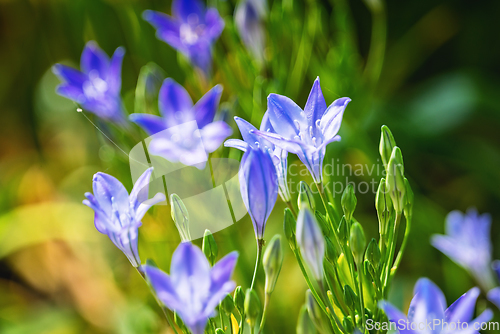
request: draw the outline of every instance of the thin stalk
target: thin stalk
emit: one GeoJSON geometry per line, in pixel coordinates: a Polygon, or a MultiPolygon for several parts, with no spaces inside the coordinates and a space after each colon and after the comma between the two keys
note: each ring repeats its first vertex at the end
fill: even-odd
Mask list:
{"type": "Polygon", "coordinates": [[[289,201],[287,201],[286,204],[287,206],[291,211],[295,219],[296,217],[297,219],[297,214],[291,202],[289,201]]]}
{"type": "Polygon", "coordinates": [[[221,307],[220,305],[219,307],[219,312],[221,324],[221,328],[224,329],[225,329],[225,326],[222,312],[221,307]]]}
{"type": "Polygon", "coordinates": [[[361,326],[363,330],[362,331],[364,334],[365,320],[365,313],[364,309],[365,309],[364,305],[363,286],[363,269],[361,265],[361,263],[357,263],[357,267],[359,284],[359,293],[361,314],[362,322],[361,326]]]}
{"type": "MultiPolygon", "coordinates": [[[[408,216],[406,220],[405,234],[404,235],[403,241],[397,256],[393,267],[396,271],[398,268],[405,250],[407,242],[411,229],[412,214],[408,216]]],[[[394,275],[395,271],[391,274],[391,280],[394,275]]]]}
{"type": "Polygon", "coordinates": [[[387,265],[387,269],[385,274],[384,287],[384,297],[387,297],[388,285],[390,273],[391,270],[395,252],[397,241],[399,226],[401,215],[401,213],[396,213],[392,243],[390,246],[390,251],[387,265]]]}
{"type": "MultiPolygon", "coordinates": [[[[251,284],[250,289],[253,290],[255,283],[258,270],[261,261],[264,242],[264,240],[262,239],[258,239],[257,242],[257,254],[255,267],[251,284]]],[[[243,332],[246,316],[246,314],[244,314],[241,319],[240,334],[244,333],[243,332]]],[[[253,328],[251,328],[252,332],[253,334],[253,328]]]]}
{"type": "Polygon", "coordinates": [[[323,282],[319,279],[317,282],[320,288],[327,303],[329,311],[331,312],[327,312],[327,314],[333,316],[335,324],[338,326],[336,328],[334,325],[334,330],[336,329],[343,333],[347,333],[340,320],[334,311],[333,306],[331,304],[325,289],[324,286],[323,282]]]}
{"type": "Polygon", "coordinates": [[[267,309],[269,302],[269,301],[271,294],[266,292],[265,297],[264,305],[263,309],[263,313],[260,324],[258,333],[259,333],[263,330],[266,319],[267,309]]]}
{"type": "Polygon", "coordinates": [[[169,315],[167,310],[165,306],[162,305],[155,292],[147,281],[146,275],[145,274],[141,267],[136,267],[137,271],[141,276],[144,280],[149,288],[157,303],[160,307],[169,325],[173,330],[175,334],[179,334],[178,333],[172,320],[169,315]]]}

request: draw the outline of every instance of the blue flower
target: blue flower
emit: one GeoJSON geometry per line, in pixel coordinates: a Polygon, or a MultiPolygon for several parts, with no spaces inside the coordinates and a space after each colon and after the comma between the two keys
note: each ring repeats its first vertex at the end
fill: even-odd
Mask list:
{"type": "MultiPolygon", "coordinates": [[[[496,287],[492,289],[487,293],[487,298],[500,309],[500,287],[496,287]]],[[[500,280],[500,262],[499,260],[495,260],[492,264],[492,268],[496,274],[498,280],[500,280]]]]}
{"type": "Polygon", "coordinates": [[[153,137],[148,148],[151,154],[161,156],[172,162],[181,162],[186,165],[193,165],[207,160],[207,153],[214,152],[233,131],[225,121],[214,121],[214,117],[217,111],[222,90],[220,85],[215,86],[208,92],[194,105],[186,90],[172,79],[166,78],[163,83],[159,93],[159,109],[162,116],[140,113],[130,114],[129,119],[140,126],[150,135],[159,134],[153,137]]]}
{"type": "Polygon", "coordinates": [[[490,238],[491,217],[487,214],[479,215],[475,209],[469,209],[466,214],[457,211],[453,211],[449,213],[446,219],[446,235],[434,235],[431,239],[431,244],[446,255],[456,263],[470,272],[485,291],[488,291],[497,285],[491,268],[492,252],[492,248],[490,238]]]}
{"type": "Polygon", "coordinates": [[[271,157],[267,151],[259,149],[255,149],[249,146],[242,158],[240,165],[239,178],[241,195],[246,208],[252,220],[257,241],[263,239],[266,223],[276,202],[278,193],[278,184],[276,170],[271,157]]]}
{"type": "Polygon", "coordinates": [[[238,255],[237,251],[227,255],[211,268],[208,261],[202,251],[197,247],[188,242],[179,244],[172,257],[170,275],[155,267],[147,265],[143,267],[147,278],[155,291],[158,298],[164,305],[178,313],[187,327],[195,334],[202,334],[209,318],[214,316],[215,307],[235,288],[235,284],[231,279],[238,255]]]}
{"type": "Polygon", "coordinates": [[[246,47],[258,61],[262,61],[264,57],[265,35],[265,31],[263,25],[263,19],[267,12],[267,7],[266,0],[243,0],[237,6],[235,12],[235,22],[242,40],[246,47]]]}
{"type": "Polygon", "coordinates": [[[160,12],[149,10],[144,11],[143,18],[156,28],[157,37],[170,45],[189,58],[192,64],[203,70],[205,73],[209,73],[211,67],[212,57],[212,45],[220,35],[224,27],[224,22],[215,8],[210,8],[206,9],[203,3],[198,0],[174,0],[172,3],[172,17],[160,12]]]}
{"type": "Polygon", "coordinates": [[[140,267],[141,261],[138,252],[138,228],[142,225],[141,220],[149,208],[153,205],[165,200],[165,195],[161,193],[156,194],[153,198],[148,199],[149,180],[152,172],[152,168],[148,168],[138,179],[129,195],[122,183],[112,176],[100,172],[95,174],[93,178],[93,193],[85,193],[86,199],[82,203],[93,209],[95,213],[94,219],[96,228],[99,232],[107,235],[110,239],[127,257],[134,267],[140,267]]]}
{"type": "Polygon", "coordinates": [[[312,211],[307,208],[303,208],[299,213],[297,218],[296,237],[302,256],[308,265],[316,280],[323,280],[323,263],[325,252],[325,240],[323,236],[322,231],[312,211]]]}
{"type": "MultiPolygon", "coordinates": [[[[262,137],[255,134],[256,129],[253,125],[241,118],[235,116],[235,120],[241,132],[243,140],[235,139],[230,139],[225,142],[223,146],[236,148],[246,152],[249,146],[254,149],[259,148],[268,151],[272,158],[276,171],[278,179],[279,193],[284,202],[290,201],[291,197],[288,187],[287,180],[287,156],[288,152],[273,144],[262,137]]],[[[275,133],[269,121],[268,113],[266,111],[261,123],[260,130],[275,133]]]]}
{"type": "Polygon", "coordinates": [[[422,278],[415,284],[414,295],[408,311],[408,316],[406,316],[391,304],[384,301],[380,301],[380,308],[384,310],[391,322],[393,322],[398,329],[400,334],[430,333],[434,334],[445,333],[462,333],[459,329],[464,329],[463,333],[477,334],[481,324],[490,320],[493,316],[492,310],[487,309],[473,321],[473,317],[476,301],[480,293],[479,288],[473,288],[456,300],[451,306],[447,308],[446,300],[441,290],[432,282],[426,278],[422,278]],[[456,326],[454,330],[452,326],[456,326]]]}
{"type": "Polygon", "coordinates": [[[319,76],[314,83],[304,110],[289,98],[278,94],[269,94],[268,99],[268,111],[271,124],[277,134],[261,131],[257,133],[288,152],[296,154],[309,170],[316,184],[322,182],[322,168],[326,147],[330,143],[341,139],[337,134],[340,128],[344,111],[347,105],[351,100],[346,97],[336,100],[327,108],[320,85],[319,76]]]}
{"type": "Polygon", "coordinates": [[[53,65],[53,72],[64,82],[56,88],[58,94],[74,101],[79,104],[85,109],[103,119],[121,124],[125,123],[124,111],[120,95],[121,85],[121,69],[124,53],[124,49],[120,47],[116,49],[111,59],[102,51],[94,41],[90,41],[86,45],[82,53],[81,58],[80,71],[65,65],[57,64],[53,65]]]}

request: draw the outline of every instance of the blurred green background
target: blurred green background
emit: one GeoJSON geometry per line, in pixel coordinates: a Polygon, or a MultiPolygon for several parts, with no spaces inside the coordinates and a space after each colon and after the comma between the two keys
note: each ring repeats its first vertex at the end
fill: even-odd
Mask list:
{"type": "MultiPolygon", "coordinates": [[[[443,289],[450,303],[475,284],[466,272],[429,245],[430,234],[444,232],[444,218],[449,211],[474,206],[481,212],[491,212],[493,219],[492,239],[496,258],[500,258],[500,229],[496,224],[500,216],[500,44],[498,40],[499,1],[420,1],[340,0],[299,2],[295,0],[271,1],[266,22],[267,38],[263,68],[254,63],[241,42],[233,24],[234,0],[213,0],[227,24],[215,47],[214,77],[201,86],[195,72],[170,46],[156,39],[153,28],[140,18],[146,8],[170,13],[170,1],[98,0],[1,0],[0,13],[0,332],[8,334],[35,333],[168,333],[167,326],[141,278],[109,240],[94,229],[92,211],[81,204],[84,192],[90,191],[92,175],[99,170],[116,176],[131,190],[128,158],[76,111],[76,105],[54,93],[58,80],[49,69],[56,61],[78,67],[80,54],[86,42],[94,39],[110,55],[117,46],[125,46],[122,93],[128,112],[134,112],[134,92],[141,67],[152,61],[168,75],[184,85],[195,100],[216,83],[224,85],[223,108],[227,111],[228,123],[235,126],[231,116],[238,115],[258,125],[265,110],[266,96],[272,92],[287,95],[303,107],[314,79],[319,75],[327,103],[341,96],[352,97],[340,133],[342,141],[329,146],[327,158],[341,164],[381,164],[378,158],[379,126],[388,124],[404,154],[406,171],[416,196],[412,234],[390,299],[406,311],[416,279],[427,275],[443,289]]],[[[267,326],[270,333],[294,333],[297,313],[304,300],[305,284],[291,252],[287,249],[284,266],[270,305],[267,326]]],[[[167,270],[171,253],[180,240],[171,220],[168,207],[155,207],[144,219],[139,243],[143,259],[150,257],[167,270]]],[[[238,248],[241,255],[235,280],[246,288],[250,282],[255,253],[254,231],[248,217],[215,235],[221,255],[238,248]]],[[[373,192],[358,195],[357,217],[371,238],[378,234],[373,192]]],[[[282,231],[283,204],[279,201],[267,226],[266,239],[282,231]]],[[[234,149],[221,148],[215,155],[240,157],[234,149]]],[[[127,151],[135,141],[117,138],[118,145],[127,151]]],[[[349,176],[350,182],[370,181],[374,176],[349,176]]],[[[345,182],[345,176],[335,175],[332,180],[345,182]]],[[[478,308],[489,306],[482,297],[478,308]]],[[[297,163],[297,158],[290,156],[290,163],[297,163]]]]}

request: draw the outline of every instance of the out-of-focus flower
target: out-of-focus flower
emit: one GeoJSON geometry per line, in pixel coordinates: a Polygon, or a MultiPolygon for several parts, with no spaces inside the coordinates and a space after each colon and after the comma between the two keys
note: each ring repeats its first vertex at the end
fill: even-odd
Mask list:
{"type": "Polygon", "coordinates": [[[316,183],[322,183],[322,168],[326,147],[329,143],[341,140],[338,135],[344,111],[347,105],[351,100],[346,97],[336,100],[327,108],[320,85],[319,76],[314,83],[304,110],[289,98],[278,94],[269,94],[268,99],[268,111],[271,124],[276,133],[258,131],[257,133],[288,152],[296,154],[307,167],[316,183]]]}
{"type": "MultiPolygon", "coordinates": [[[[235,139],[228,139],[223,146],[236,148],[246,152],[249,146],[254,149],[259,148],[268,151],[272,158],[276,171],[278,177],[279,193],[284,202],[290,201],[291,196],[288,188],[287,177],[287,158],[288,152],[273,144],[254,132],[258,130],[253,125],[241,118],[235,116],[235,120],[241,132],[243,140],[235,139]]],[[[260,131],[264,131],[274,133],[272,126],[269,121],[268,113],[266,112],[261,122],[260,131]]]]}
{"type": "Polygon", "coordinates": [[[96,42],[90,41],[86,45],[82,53],[81,58],[80,71],[68,66],[60,64],[55,64],[52,69],[55,74],[64,82],[56,88],[58,94],[74,101],[90,112],[105,120],[121,124],[125,123],[124,111],[120,95],[121,85],[121,72],[122,62],[124,55],[124,49],[120,47],[116,49],[111,59],[98,46],[96,42]]]}
{"type": "Polygon", "coordinates": [[[246,47],[259,62],[263,61],[265,42],[265,32],[263,24],[263,20],[267,13],[267,7],[266,0],[244,0],[239,3],[235,11],[235,22],[242,40],[246,47]]]}
{"type": "Polygon", "coordinates": [[[276,202],[278,191],[278,184],[276,171],[271,157],[268,152],[260,149],[253,149],[250,145],[242,158],[240,165],[239,178],[241,195],[246,208],[252,220],[257,241],[263,239],[266,223],[269,216],[276,202]]]}
{"type": "Polygon", "coordinates": [[[220,35],[224,27],[224,22],[215,8],[205,8],[205,6],[200,0],[174,0],[172,3],[172,17],[160,12],[149,10],[144,11],[143,18],[155,27],[157,37],[170,45],[189,58],[191,63],[202,70],[206,73],[210,73],[212,58],[212,46],[220,35]]]}
{"type": "Polygon", "coordinates": [[[161,193],[157,193],[153,198],[147,199],[148,195],[149,183],[150,178],[153,168],[149,168],[138,179],[129,195],[125,187],[115,177],[100,172],[95,174],[93,178],[93,193],[85,193],[86,199],[82,203],[93,209],[95,213],[95,226],[98,231],[107,235],[111,240],[127,257],[134,267],[139,267],[141,263],[138,251],[138,228],[142,225],[141,220],[149,208],[153,205],[165,200],[165,195],[161,193]]]}
{"type": "Polygon", "coordinates": [[[313,213],[308,208],[304,208],[299,213],[297,220],[296,235],[298,244],[300,248],[301,254],[305,261],[308,265],[316,280],[323,280],[323,262],[325,254],[325,241],[320,227],[313,213]]]}
{"type": "Polygon", "coordinates": [[[474,328],[480,328],[481,324],[490,320],[493,316],[492,310],[487,309],[481,314],[477,318],[473,319],[476,301],[480,293],[479,288],[473,288],[459,298],[448,309],[444,295],[440,289],[432,282],[426,278],[422,278],[415,284],[414,294],[407,316],[406,316],[391,304],[384,301],[380,302],[380,306],[386,313],[390,321],[394,323],[401,334],[431,333],[436,334],[443,333],[462,333],[460,329],[464,329],[463,333],[479,333],[474,328]]]}
{"type": "Polygon", "coordinates": [[[491,267],[492,248],[490,240],[490,235],[491,217],[487,214],[479,215],[475,209],[469,209],[466,214],[457,211],[453,211],[449,213],[446,219],[446,235],[436,235],[432,236],[431,241],[432,245],[445,254],[456,263],[470,272],[485,291],[488,291],[497,285],[491,267]]]}
{"type": "Polygon", "coordinates": [[[159,109],[162,116],[140,113],[136,113],[129,116],[130,120],[140,126],[150,135],[161,132],[160,136],[155,136],[150,143],[148,149],[151,154],[161,156],[172,162],[180,162],[186,165],[192,165],[207,160],[206,155],[216,150],[228,136],[232,134],[232,128],[223,121],[214,121],[222,90],[220,85],[215,86],[209,91],[194,105],[187,91],[171,78],[166,78],[163,83],[159,93],[159,109]]]}
{"type": "MultiPolygon", "coordinates": [[[[500,309],[500,287],[497,287],[492,289],[487,293],[487,298],[500,309]]],[[[499,260],[495,260],[492,264],[492,268],[496,274],[498,280],[500,280],[500,262],[499,260]]]]}
{"type": "Polygon", "coordinates": [[[212,267],[200,249],[188,242],[180,244],[173,254],[171,263],[170,276],[154,266],[147,265],[143,267],[147,278],[155,291],[159,300],[170,309],[176,311],[193,334],[202,334],[209,318],[214,316],[215,308],[225,297],[229,293],[234,290],[236,285],[231,279],[238,256],[238,252],[233,252],[225,256],[212,267]]]}

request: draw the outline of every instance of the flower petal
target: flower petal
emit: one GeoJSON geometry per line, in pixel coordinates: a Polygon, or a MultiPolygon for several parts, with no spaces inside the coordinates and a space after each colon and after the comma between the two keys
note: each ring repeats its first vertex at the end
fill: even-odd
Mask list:
{"type": "Polygon", "coordinates": [[[182,121],[187,115],[191,113],[191,109],[193,105],[191,98],[185,89],[171,78],[168,78],[164,80],[159,93],[159,108],[161,113],[169,124],[178,124],[178,121],[182,121]]]}
{"type": "Polygon", "coordinates": [[[210,287],[210,272],[211,272],[209,263],[202,251],[197,247],[188,242],[180,244],[174,252],[172,257],[171,266],[171,279],[173,285],[180,294],[178,287],[186,287],[186,284],[195,284],[197,289],[203,289],[207,292],[210,287]]]}
{"type": "Polygon", "coordinates": [[[60,95],[81,104],[85,102],[85,98],[84,93],[81,86],[77,86],[69,84],[65,83],[67,84],[62,84],[57,87],[56,92],[60,95]]]}
{"type": "Polygon", "coordinates": [[[147,200],[148,198],[148,192],[150,180],[153,169],[153,167],[150,167],[137,179],[130,194],[129,199],[131,206],[134,210],[139,206],[139,204],[147,200]]]}
{"type": "Polygon", "coordinates": [[[314,82],[304,109],[305,114],[307,118],[309,126],[312,127],[313,137],[320,138],[317,127],[316,121],[321,119],[327,108],[325,100],[320,86],[320,81],[318,76],[314,82]]]}
{"type": "Polygon", "coordinates": [[[231,279],[238,257],[238,252],[234,251],[227,255],[217,262],[211,270],[210,274],[212,283],[211,287],[211,291],[216,291],[221,289],[221,287],[231,279]]]}
{"type": "Polygon", "coordinates": [[[181,51],[186,52],[186,49],[180,38],[180,23],[173,18],[166,14],[160,12],[149,10],[143,11],[143,18],[153,26],[156,30],[156,34],[157,38],[164,41],[169,44],[173,47],[181,51]]]}
{"type": "Polygon", "coordinates": [[[327,141],[337,135],[341,125],[343,114],[347,105],[352,99],[345,97],[336,100],[327,108],[325,112],[321,118],[320,125],[320,129],[323,134],[324,140],[327,141]]]}
{"type": "Polygon", "coordinates": [[[244,152],[246,152],[249,146],[245,141],[238,139],[229,139],[224,142],[224,146],[226,147],[230,147],[238,149],[244,152]]]}
{"type": "Polygon", "coordinates": [[[380,301],[379,303],[379,307],[385,312],[387,316],[390,321],[396,324],[400,334],[414,334],[409,327],[405,325],[403,326],[400,325],[406,324],[407,320],[406,316],[404,314],[391,304],[385,301],[380,301]]]}
{"type": "Polygon", "coordinates": [[[270,94],[268,97],[268,112],[271,123],[276,133],[288,139],[293,139],[300,134],[301,129],[307,130],[307,120],[303,111],[296,103],[287,97],[276,94],[270,94]]]}
{"type": "Polygon", "coordinates": [[[218,11],[214,8],[209,8],[206,13],[205,16],[206,31],[205,32],[207,37],[211,40],[215,40],[219,37],[223,30],[225,25],[224,21],[220,16],[218,11]]]}
{"type": "Polygon", "coordinates": [[[61,80],[66,81],[70,85],[77,87],[81,89],[84,82],[88,79],[86,75],[80,71],[68,66],[60,64],[55,64],[52,68],[53,73],[57,75],[61,80]]]}
{"type": "MultiPolygon", "coordinates": [[[[435,319],[444,319],[444,313],[446,306],[446,301],[443,293],[433,282],[426,278],[420,278],[415,286],[414,296],[411,302],[408,314],[408,321],[415,323],[425,323],[429,321],[431,322],[435,319]]],[[[439,329],[438,331],[432,333],[439,333],[439,329]]]]}
{"type": "Polygon", "coordinates": [[[95,197],[103,211],[110,215],[114,209],[121,213],[127,213],[129,209],[129,204],[128,193],[122,183],[113,176],[100,172],[99,172],[94,175],[93,182],[93,192],[95,197]]]}
{"type": "Polygon", "coordinates": [[[182,305],[179,300],[176,292],[172,284],[170,276],[165,273],[159,269],[153,266],[145,265],[141,267],[144,271],[148,280],[155,291],[158,297],[163,304],[172,310],[177,310],[182,308],[182,305]]]}
{"type": "Polygon", "coordinates": [[[152,135],[156,133],[160,132],[166,129],[166,125],[164,121],[161,117],[154,115],[142,113],[135,113],[130,115],[129,116],[129,120],[135,123],[145,130],[144,131],[148,133],[148,135],[152,135]]]}
{"type": "Polygon", "coordinates": [[[197,102],[193,108],[195,118],[198,123],[198,127],[201,129],[213,121],[215,115],[218,108],[220,99],[222,92],[222,85],[216,85],[209,91],[197,102]]]}
{"type": "Polygon", "coordinates": [[[82,53],[80,66],[82,71],[87,74],[95,70],[100,78],[106,78],[107,76],[109,64],[109,58],[104,51],[101,50],[95,41],[89,41],[86,45],[82,53]]]}
{"type": "Polygon", "coordinates": [[[500,309],[500,287],[496,287],[488,292],[487,295],[488,300],[492,302],[494,304],[500,309]]]}
{"type": "Polygon", "coordinates": [[[197,20],[201,23],[200,21],[204,19],[205,10],[205,6],[201,1],[197,0],[174,0],[172,3],[172,12],[175,17],[185,22],[189,22],[189,20],[197,20]]]}
{"type": "Polygon", "coordinates": [[[446,321],[450,323],[467,322],[471,321],[473,316],[477,299],[480,293],[480,289],[476,287],[470,290],[459,298],[451,305],[448,308],[445,312],[445,317],[446,321]]]}
{"type": "Polygon", "coordinates": [[[166,198],[165,194],[161,193],[157,193],[154,197],[140,204],[136,210],[135,219],[136,221],[140,222],[147,211],[148,211],[150,207],[158,203],[162,202],[166,200],[166,198]]]}
{"type": "Polygon", "coordinates": [[[120,47],[115,50],[115,51],[111,59],[106,77],[106,81],[111,92],[115,94],[119,94],[121,89],[121,73],[123,58],[125,54],[124,48],[120,47]]]}
{"type": "Polygon", "coordinates": [[[218,121],[216,122],[210,123],[203,127],[200,132],[204,147],[207,152],[212,152],[219,148],[226,138],[232,134],[232,128],[226,123],[222,121],[218,121]]]}

